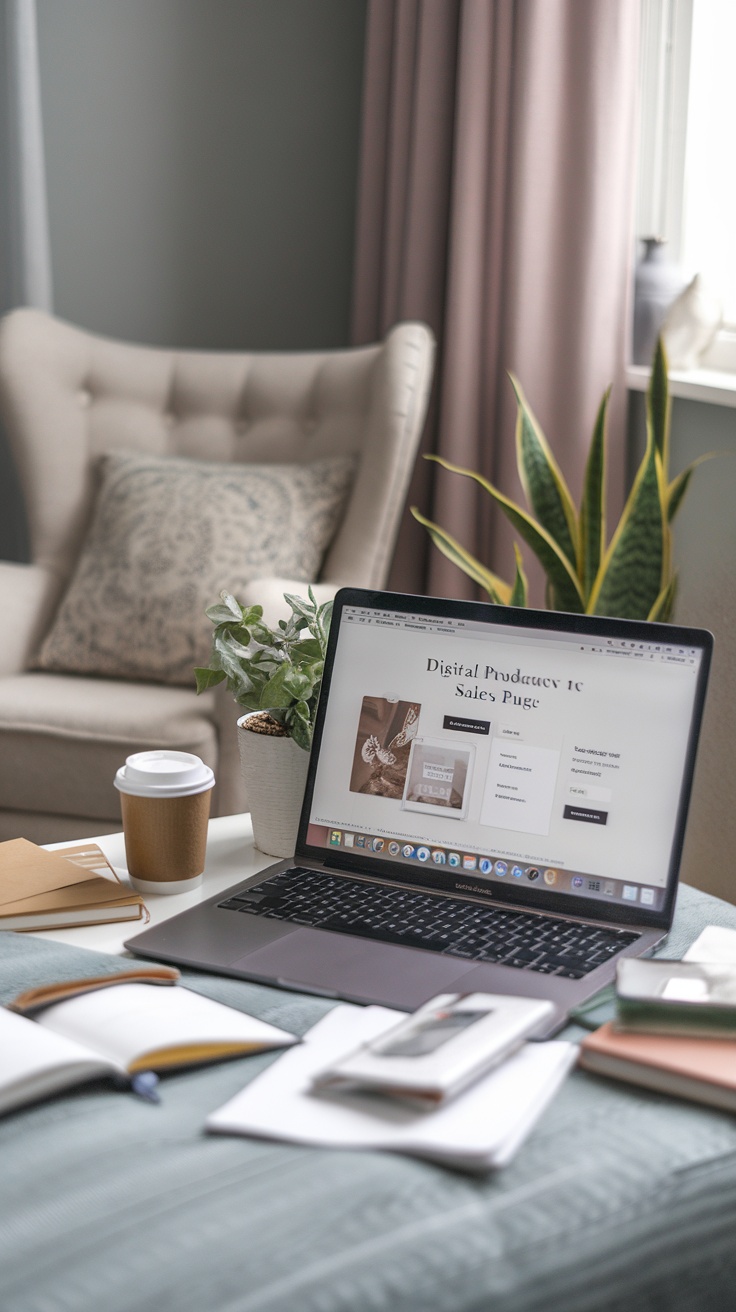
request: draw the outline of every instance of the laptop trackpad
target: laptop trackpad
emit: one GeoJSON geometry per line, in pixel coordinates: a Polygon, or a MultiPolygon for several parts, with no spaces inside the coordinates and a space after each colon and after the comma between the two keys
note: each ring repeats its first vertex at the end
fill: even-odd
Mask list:
{"type": "Polygon", "coordinates": [[[374,1002],[411,1011],[436,994],[453,990],[453,985],[468,969],[467,964],[438,955],[307,928],[299,928],[270,945],[258,949],[228,964],[231,970],[241,970],[246,975],[269,978],[283,986],[320,992],[361,1002],[374,1002]]]}

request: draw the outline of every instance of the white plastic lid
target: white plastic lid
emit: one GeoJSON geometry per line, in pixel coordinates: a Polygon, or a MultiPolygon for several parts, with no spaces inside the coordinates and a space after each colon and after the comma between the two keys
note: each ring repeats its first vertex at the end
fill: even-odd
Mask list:
{"type": "Polygon", "coordinates": [[[133,754],[127,758],[125,764],[117,771],[114,782],[116,788],[126,794],[145,797],[181,797],[206,791],[215,784],[214,772],[196,755],[185,752],[161,749],[133,754]]]}

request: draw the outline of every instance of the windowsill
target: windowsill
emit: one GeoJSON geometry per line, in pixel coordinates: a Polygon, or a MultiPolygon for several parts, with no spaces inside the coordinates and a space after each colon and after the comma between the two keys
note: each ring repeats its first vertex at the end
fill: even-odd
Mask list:
{"type": "MultiPolygon", "coordinates": [[[[668,373],[669,391],[671,396],[696,400],[706,403],[736,408],[736,373],[704,368],[698,368],[690,370],[673,370],[668,373]]],[[[650,372],[648,367],[636,365],[628,365],[625,372],[626,383],[629,390],[646,392],[649,384],[650,372]]]]}

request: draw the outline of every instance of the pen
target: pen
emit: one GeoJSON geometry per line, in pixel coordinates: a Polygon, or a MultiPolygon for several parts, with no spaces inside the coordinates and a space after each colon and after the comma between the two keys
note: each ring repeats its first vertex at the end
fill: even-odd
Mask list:
{"type": "Polygon", "coordinates": [[[151,1071],[144,1071],[132,1075],[131,1080],[131,1088],[134,1093],[145,1100],[154,1103],[160,1103],[161,1100],[158,1088],[159,1079],[155,1072],[151,1071]]]}
{"type": "Polygon", "coordinates": [[[135,1072],[129,1076],[122,1073],[114,1078],[114,1082],[118,1088],[124,1089],[151,1103],[160,1103],[161,1099],[158,1090],[159,1079],[156,1073],[152,1071],[135,1072]]]}

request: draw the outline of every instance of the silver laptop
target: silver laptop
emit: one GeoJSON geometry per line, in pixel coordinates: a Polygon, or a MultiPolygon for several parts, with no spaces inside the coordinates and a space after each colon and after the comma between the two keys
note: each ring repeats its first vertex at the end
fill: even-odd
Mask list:
{"type": "Polygon", "coordinates": [[[412,1010],[437,993],[486,991],[547,998],[558,1006],[551,1033],[570,1011],[612,979],[618,957],[646,955],[665,937],[671,923],[713,638],[701,630],[343,588],[335,601],[323,686],[295,855],[242,884],[131,939],[125,945],[137,954],[311,993],[412,1010]]]}

